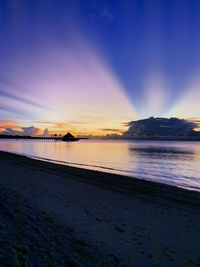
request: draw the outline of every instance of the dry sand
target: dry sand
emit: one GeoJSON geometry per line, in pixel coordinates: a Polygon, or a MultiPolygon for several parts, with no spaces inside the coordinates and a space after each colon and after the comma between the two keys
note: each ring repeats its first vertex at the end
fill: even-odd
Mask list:
{"type": "Polygon", "coordinates": [[[25,157],[0,151],[0,266],[135,266],[140,267],[147,266],[200,266],[200,193],[135,179],[122,176],[58,165],[31,159],[25,157]]]}

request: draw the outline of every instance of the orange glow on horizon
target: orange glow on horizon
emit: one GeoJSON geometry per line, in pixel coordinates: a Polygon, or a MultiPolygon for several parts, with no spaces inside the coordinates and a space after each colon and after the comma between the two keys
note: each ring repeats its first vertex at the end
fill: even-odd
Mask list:
{"type": "Polygon", "coordinates": [[[26,126],[22,125],[17,125],[0,123],[0,134],[5,133],[7,129],[11,129],[14,131],[9,134],[15,135],[22,134],[23,134],[23,128],[27,128],[32,127],[37,128],[38,132],[34,135],[36,136],[40,136],[44,134],[44,130],[48,128],[49,136],[56,134],[59,135],[64,135],[68,132],[72,133],[75,136],[81,135],[86,136],[92,135],[93,136],[105,136],[108,134],[114,134],[121,135],[127,128],[127,126],[122,124],[117,121],[108,120],[104,118],[101,119],[99,119],[99,123],[90,121],[89,122],[79,121],[73,121],[61,123],[62,122],[46,122],[48,121],[42,122],[35,122],[35,124],[31,123],[25,123],[26,126]]]}
{"type": "Polygon", "coordinates": [[[16,125],[2,124],[0,122],[0,126],[1,130],[6,130],[7,128],[14,129],[12,130],[17,129],[21,129],[21,127],[16,125]]]}
{"type": "Polygon", "coordinates": [[[200,130],[200,128],[193,128],[194,131],[199,132],[200,130]]]}

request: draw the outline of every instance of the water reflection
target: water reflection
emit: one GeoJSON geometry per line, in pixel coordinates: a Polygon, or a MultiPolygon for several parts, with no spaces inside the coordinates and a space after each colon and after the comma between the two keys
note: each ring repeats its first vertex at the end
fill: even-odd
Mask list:
{"type": "Polygon", "coordinates": [[[182,150],[175,148],[158,147],[130,147],[130,151],[134,152],[134,153],[136,152],[141,153],[154,154],[159,153],[160,155],[160,153],[164,155],[171,154],[177,154],[175,155],[184,154],[192,154],[195,152],[191,151],[182,150]]]}
{"type": "Polygon", "coordinates": [[[145,143],[145,141],[142,145],[138,144],[130,146],[130,152],[133,156],[137,156],[137,167],[131,171],[137,176],[146,179],[169,184],[179,186],[190,188],[200,188],[199,164],[196,164],[196,160],[195,153],[199,154],[200,150],[200,145],[198,142],[194,147],[194,143],[184,142],[181,145],[180,142],[165,142],[161,143],[159,142],[145,143]]]}
{"type": "Polygon", "coordinates": [[[172,160],[193,160],[190,158],[194,157],[194,151],[192,150],[181,149],[178,147],[179,148],[173,147],[136,147],[132,146],[128,149],[130,149],[130,153],[132,153],[134,157],[136,155],[139,157],[145,157],[153,159],[157,159],[157,160],[161,159],[172,160]]]}
{"type": "Polygon", "coordinates": [[[0,140],[0,150],[8,151],[35,157],[50,159],[56,162],[92,169],[123,174],[139,178],[190,188],[200,188],[200,142],[173,142],[139,141],[115,141],[85,140],[78,142],[74,142],[68,143],[64,142],[46,141],[30,140],[32,141],[18,140],[0,140]]]}

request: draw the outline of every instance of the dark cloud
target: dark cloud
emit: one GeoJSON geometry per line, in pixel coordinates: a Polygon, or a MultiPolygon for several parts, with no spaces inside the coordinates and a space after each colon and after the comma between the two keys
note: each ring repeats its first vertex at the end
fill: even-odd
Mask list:
{"type": "Polygon", "coordinates": [[[175,118],[166,119],[168,118],[158,118],[150,117],[152,118],[144,119],[145,120],[132,121],[127,124],[131,127],[129,127],[128,131],[124,132],[123,135],[125,137],[183,137],[200,136],[200,133],[194,131],[193,129],[198,127],[198,123],[195,121],[186,120],[175,118]]]}

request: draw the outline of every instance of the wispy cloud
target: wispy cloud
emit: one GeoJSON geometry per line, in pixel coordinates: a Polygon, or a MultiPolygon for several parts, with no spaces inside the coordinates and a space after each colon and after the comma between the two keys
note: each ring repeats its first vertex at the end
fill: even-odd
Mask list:
{"type": "Polygon", "coordinates": [[[78,118],[85,120],[94,121],[98,120],[96,119],[101,120],[105,120],[108,118],[104,116],[94,115],[79,115],[78,118]]]}
{"type": "Polygon", "coordinates": [[[57,122],[45,121],[34,121],[34,123],[42,124],[52,126],[58,128],[62,128],[67,125],[66,124],[66,123],[61,122],[57,122]]]}
{"type": "Polygon", "coordinates": [[[2,124],[9,123],[18,124],[19,122],[15,120],[0,120],[0,124],[1,124],[4,123],[2,124]]]}
{"type": "Polygon", "coordinates": [[[128,126],[126,127],[130,126],[130,122],[124,122],[120,123],[124,126],[128,126]]]}
{"type": "Polygon", "coordinates": [[[70,124],[80,125],[81,123],[82,125],[87,124],[92,124],[96,122],[92,121],[85,121],[77,120],[73,120],[68,122],[70,124]]]}
{"type": "Polygon", "coordinates": [[[16,115],[14,116],[18,115],[19,117],[26,118],[33,118],[39,115],[40,114],[37,114],[33,112],[28,111],[23,109],[9,106],[1,104],[0,105],[0,110],[5,111],[9,113],[16,115]]]}
{"type": "Polygon", "coordinates": [[[114,129],[110,128],[112,129],[108,128],[104,128],[99,130],[109,132],[115,132],[120,133],[125,132],[123,130],[119,129],[114,129]]]}
{"type": "Polygon", "coordinates": [[[0,120],[0,129],[4,129],[5,130],[7,128],[18,129],[22,128],[18,125],[18,121],[12,120],[0,120]]]}
{"type": "Polygon", "coordinates": [[[108,9],[110,8],[104,7],[103,7],[100,12],[100,17],[104,18],[113,19],[114,17],[114,15],[112,11],[110,10],[108,9]]]}
{"type": "Polygon", "coordinates": [[[0,122],[0,129],[5,129],[9,128],[16,129],[20,129],[21,127],[16,125],[8,124],[1,124],[0,122]]]}
{"type": "Polygon", "coordinates": [[[54,111],[53,110],[43,105],[41,105],[35,102],[28,100],[24,98],[11,93],[7,92],[3,90],[0,90],[0,96],[6,97],[14,100],[22,102],[26,104],[27,104],[43,109],[50,111],[54,111]]]}

